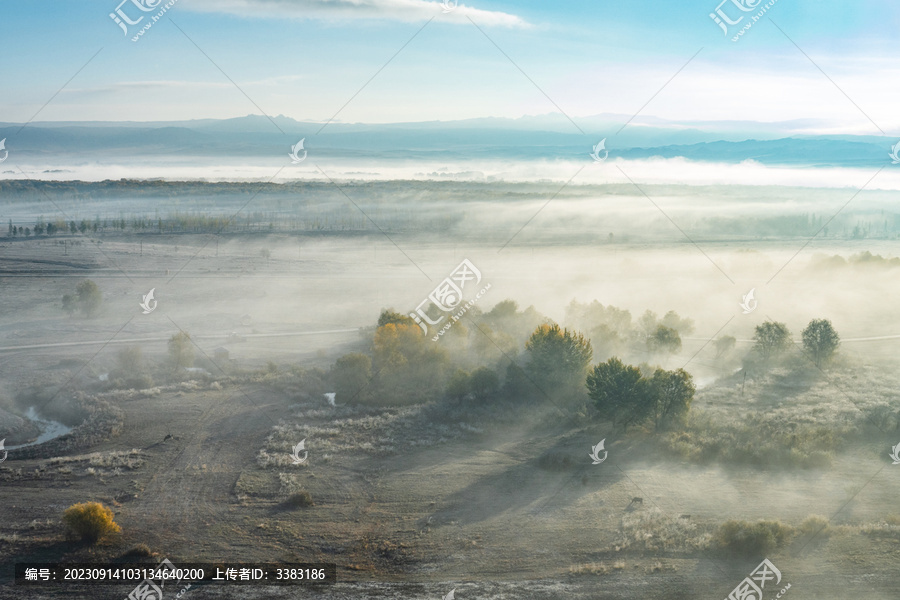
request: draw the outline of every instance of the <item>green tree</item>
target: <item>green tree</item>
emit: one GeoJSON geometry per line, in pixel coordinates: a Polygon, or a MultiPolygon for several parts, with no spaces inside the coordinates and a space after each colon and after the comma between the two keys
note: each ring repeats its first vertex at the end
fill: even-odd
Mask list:
{"type": "Polygon", "coordinates": [[[694,331],[694,324],[692,319],[679,317],[675,311],[668,311],[661,320],[660,323],[665,326],[675,330],[680,334],[689,335],[694,331]]]}
{"type": "Polygon", "coordinates": [[[73,219],[71,222],[70,220],[69,227],[70,233],[74,235],[77,231],[77,225],[73,219]]]}
{"type": "Polygon", "coordinates": [[[561,398],[581,392],[585,376],[593,355],[591,344],[579,333],[560,328],[557,324],[550,325],[546,324],[538,327],[525,344],[528,355],[528,373],[540,389],[552,398],[561,398]]]}
{"type": "Polygon", "coordinates": [[[26,238],[31,236],[31,232],[30,228],[26,227],[25,230],[25,234],[24,234],[26,238]]]}
{"type": "Polygon", "coordinates": [[[652,352],[659,352],[671,354],[676,354],[681,350],[682,344],[680,336],[677,330],[660,324],[652,335],[647,340],[647,348],[652,352]]]}
{"type": "Polygon", "coordinates": [[[372,361],[370,357],[361,353],[350,353],[338,358],[331,369],[329,378],[336,395],[336,399],[345,403],[352,402],[367,402],[370,398],[369,388],[372,377],[372,361]]]}
{"type": "Polygon", "coordinates": [[[459,401],[463,400],[472,392],[471,383],[471,378],[469,373],[461,369],[458,369],[449,377],[446,388],[446,395],[449,399],[459,401]]]}
{"type": "Polygon", "coordinates": [[[182,367],[187,368],[192,366],[194,361],[194,351],[190,335],[184,332],[178,332],[171,337],[168,343],[169,358],[171,363],[176,369],[182,367]]]}
{"type": "Polygon", "coordinates": [[[128,346],[121,350],[117,353],[115,366],[110,375],[110,379],[114,381],[119,379],[127,388],[142,389],[152,387],[153,382],[151,376],[145,372],[145,364],[142,350],[140,346],[128,346]]]}
{"type": "Polygon", "coordinates": [[[755,327],[754,344],[753,350],[765,361],[784,352],[791,345],[790,333],[785,324],[777,322],[767,321],[755,327]]]}
{"type": "Polygon", "coordinates": [[[142,373],[144,367],[142,350],[140,346],[129,346],[119,351],[116,357],[116,367],[123,375],[132,376],[142,373]]]}
{"type": "Polygon", "coordinates": [[[472,394],[479,400],[485,399],[495,395],[499,389],[499,378],[497,374],[493,369],[486,367],[481,367],[472,372],[470,379],[470,386],[472,394]]]}
{"type": "Polygon", "coordinates": [[[812,357],[817,367],[821,367],[821,365],[832,357],[840,344],[840,337],[833,328],[831,322],[826,319],[815,319],[810,321],[806,328],[802,331],[802,340],[805,349],[812,357]]]}
{"type": "Polygon", "coordinates": [[[377,328],[373,340],[373,367],[377,374],[375,381],[381,401],[393,404],[406,404],[426,401],[440,394],[445,388],[446,372],[449,361],[447,353],[443,348],[427,339],[417,324],[408,319],[405,323],[388,323],[377,328]]]}
{"type": "Polygon", "coordinates": [[[103,296],[98,286],[92,281],[87,279],[80,282],[76,288],[76,303],[83,316],[88,317],[95,316],[99,311],[103,301],[103,296]]]}
{"type": "Polygon", "coordinates": [[[648,418],[653,407],[652,392],[647,379],[643,378],[639,368],[624,364],[618,357],[614,357],[595,366],[587,377],[586,384],[591,401],[602,418],[608,419],[616,426],[622,426],[626,431],[628,426],[640,423],[648,418]]]}
{"type": "Polygon", "coordinates": [[[736,344],[736,338],[732,336],[723,336],[716,340],[714,344],[716,351],[716,357],[717,359],[730,353],[734,348],[736,344]]]}
{"type": "Polygon", "coordinates": [[[682,369],[671,371],[657,369],[651,377],[649,383],[651,387],[653,404],[652,409],[655,426],[657,431],[671,426],[682,421],[689,411],[692,400],[696,390],[693,381],[692,375],[682,369]]]}

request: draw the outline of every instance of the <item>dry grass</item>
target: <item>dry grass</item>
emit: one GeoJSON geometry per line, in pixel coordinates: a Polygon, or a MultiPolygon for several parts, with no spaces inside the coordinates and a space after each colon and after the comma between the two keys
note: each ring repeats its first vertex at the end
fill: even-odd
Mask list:
{"type": "Polygon", "coordinates": [[[704,531],[688,519],[676,518],[662,512],[659,508],[654,507],[649,509],[630,513],[622,518],[620,535],[615,544],[615,550],[620,551],[636,550],[693,553],[703,551],[710,547],[712,536],[709,532],[704,531]]]}

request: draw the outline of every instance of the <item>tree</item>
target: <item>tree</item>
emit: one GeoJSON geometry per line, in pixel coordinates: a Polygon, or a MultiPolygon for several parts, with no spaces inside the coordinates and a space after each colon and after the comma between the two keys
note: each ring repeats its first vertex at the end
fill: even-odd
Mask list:
{"type": "Polygon", "coordinates": [[[25,230],[25,236],[26,238],[31,236],[31,232],[30,228],[26,227],[25,230]]]}
{"type": "Polygon", "coordinates": [[[693,381],[692,375],[682,369],[671,371],[658,369],[653,373],[649,383],[652,389],[653,402],[653,415],[657,432],[682,420],[689,412],[691,403],[696,390],[693,381]]]}
{"type": "Polygon", "coordinates": [[[445,395],[452,400],[460,401],[466,398],[471,392],[471,378],[469,373],[461,369],[457,369],[450,377],[447,383],[445,395]]]}
{"type": "Polygon", "coordinates": [[[525,344],[528,355],[529,374],[541,390],[552,398],[570,396],[582,391],[584,379],[593,355],[591,344],[579,333],[560,328],[557,324],[550,325],[546,324],[538,327],[525,344]]]}
{"type": "Polygon", "coordinates": [[[694,330],[694,324],[692,319],[679,317],[676,312],[669,310],[661,320],[660,323],[665,326],[674,329],[680,334],[690,335],[694,330]]]}
{"type": "Polygon", "coordinates": [[[372,361],[370,357],[361,353],[350,353],[338,358],[330,370],[330,381],[336,394],[336,399],[340,400],[345,403],[352,402],[365,402],[370,398],[369,385],[372,378],[372,361]]]}
{"type": "Polygon", "coordinates": [[[647,340],[648,349],[652,352],[658,352],[674,354],[680,351],[682,346],[680,334],[674,329],[661,324],[657,326],[656,330],[647,340]]]}
{"type": "Polygon", "coordinates": [[[481,367],[472,372],[470,379],[470,390],[477,400],[482,400],[496,394],[499,388],[499,378],[495,370],[486,367],[481,367]]]}
{"type": "Polygon", "coordinates": [[[77,231],[77,225],[73,219],[71,222],[70,220],[69,227],[70,233],[74,235],[77,231]]]}
{"type": "Polygon", "coordinates": [[[86,279],[79,283],[76,289],[76,302],[79,309],[85,317],[90,317],[96,315],[102,305],[103,299],[102,294],[97,285],[92,281],[86,279]]]}
{"type": "Polygon", "coordinates": [[[777,322],[766,321],[755,328],[755,333],[754,338],[755,342],[753,350],[765,361],[784,352],[791,345],[790,333],[785,324],[777,322]]]}
{"type": "Polygon", "coordinates": [[[736,344],[736,339],[732,336],[723,336],[715,341],[716,357],[717,359],[731,352],[734,348],[736,344]]]}
{"type": "Polygon", "coordinates": [[[446,351],[426,338],[419,326],[407,317],[407,322],[391,323],[378,327],[373,338],[373,366],[377,374],[376,383],[382,399],[393,404],[405,404],[425,401],[438,395],[445,389],[446,369],[449,359],[446,351]]]}
{"type": "Polygon", "coordinates": [[[379,327],[390,324],[415,324],[412,318],[406,315],[395,312],[393,309],[384,309],[380,315],[376,325],[379,327]]]}
{"type": "Polygon", "coordinates": [[[140,346],[129,346],[119,351],[116,357],[116,365],[118,370],[125,375],[132,376],[143,372],[143,354],[140,346]]]}
{"type": "Polygon", "coordinates": [[[595,366],[587,377],[586,384],[589,396],[601,417],[611,420],[614,426],[622,426],[625,430],[630,425],[636,424],[644,420],[649,416],[652,405],[651,389],[639,368],[624,364],[618,357],[614,357],[595,366]]]}
{"type": "Polygon", "coordinates": [[[12,231],[12,233],[14,237],[18,235],[19,231],[17,226],[13,226],[12,231]]]}
{"type": "Polygon", "coordinates": [[[190,335],[185,332],[178,332],[171,337],[168,343],[168,350],[171,363],[176,369],[180,367],[187,368],[193,366],[194,356],[194,352],[191,340],[190,335]]]}
{"type": "Polygon", "coordinates": [[[840,339],[829,320],[825,319],[815,319],[810,321],[802,333],[803,346],[812,357],[817,367],[821,367],[821,365],[832,357],[840,344],[840,339]]]}
{"type": "Polygon", "coordinates": [[[9,219],[8,234],[10,236],[14,235],[13,234],[13,229],[14,227],[11,219],[9,219]]]}
{"type": "Polygon", "coordinates": [[[141,389],[152,387],[153,382],[151,376],[145,372],[145,365],[142,350],[140,346],[128,346],[117,353],[115,367],[110,374],[110,379],[114,381],[119,380],[128,388],[141,389]]]}

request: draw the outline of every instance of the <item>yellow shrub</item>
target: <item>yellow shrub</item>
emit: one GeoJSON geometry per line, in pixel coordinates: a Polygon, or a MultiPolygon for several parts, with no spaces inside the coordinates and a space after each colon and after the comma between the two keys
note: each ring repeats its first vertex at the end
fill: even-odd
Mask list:
{"type": "Polygon", "coordinates": [[[97,502],[76,503],[65,510],[62,520],[73,537],[93,543],[104,537],[121,531],[120,526],[114,522],[114,515],[111,509],[97,502]]]}

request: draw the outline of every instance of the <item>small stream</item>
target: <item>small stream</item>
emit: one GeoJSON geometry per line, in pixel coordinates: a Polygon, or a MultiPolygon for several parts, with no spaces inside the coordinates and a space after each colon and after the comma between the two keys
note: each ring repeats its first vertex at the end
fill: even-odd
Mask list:
{"type": "Polygon", "coordinates": [[[59,422],[42,418],[38,416],[34,406],[28,408],[25,416],[30,420],[34,422],[41,428],[42,432],[34,441],[27,443],[14,446],[7,446],[5,450],[11,450],[40,444],[63,435],[70,432],[73,429],[59,422]]]}

